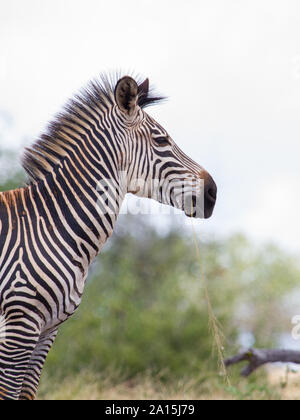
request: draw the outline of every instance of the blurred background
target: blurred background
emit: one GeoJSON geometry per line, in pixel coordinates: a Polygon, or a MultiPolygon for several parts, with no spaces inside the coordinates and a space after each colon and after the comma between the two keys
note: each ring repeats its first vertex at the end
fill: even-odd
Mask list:
{"type": "MultiPolygon", "coordinates": [[[[214,309],[224,332],[226,353],[230,354],[245,346],[281,346],[300,349],[300,343],[291,338],[292,317],[300,313],[300,233],[298,217],[300,213],[299,124],[300,88],[300,3],[295,0],[225,1],[129,0],[125,1],[79,0],[12,0],[1,4],[0,29],[0,190],[15,188],[26,181],[19,160],[25,146],[31,143],[70,96],[101,72],[119,70],[148,77],[159,92],[170,97],[166,104],[147,109],[169,132],[178,145],[212,174],[218,186],[218,201],[214,215],[210,220],[193,222],[200,243],[201,259],[214,309]]],[[[241,382],[234,369],[231,389],[225,386],[218,374],[216,358],[212,351],[212,340],[198,262],[192,236],[191,221],[181,214],[166,214],[162,206],[152,203],[155,214],[122,214],[115,233],[92,268],[82,306],[76,315],[61,328],[55,347],[49,356],[43,376],[40,398],[137,397],[191,397],[276,398],[282,396],[284,381],[275,388],[261,372],[247,382],[241,382]]],[[[138,200],[138,209],[149,205],[143,200],[138,200]]]]}

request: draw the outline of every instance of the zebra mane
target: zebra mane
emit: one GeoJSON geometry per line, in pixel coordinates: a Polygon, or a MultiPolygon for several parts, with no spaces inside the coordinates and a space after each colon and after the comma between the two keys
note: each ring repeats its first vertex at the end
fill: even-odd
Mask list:
{"type": "MultiPolygon", "coordinates": [[[[68,124],[77,124],[85,120],[92,112],[96,113],[100,108],[112,106],[116,103],[114,93],[117,82],[120,78],[120,74],[102,74],[100,77],[89,82],[86,87],[82,89],[70,99],[62,109],[47,126],[45,130],[31,146],[25,149],[21,162],[29,178],[29,184],[40,179],[48,173],[67,155],[66,149],[70,149],[70,142],[62,134],[63,129],[69,126],[68,124]]],[[[139,86],[138,105],[143,108],[153,105],[165,100],[165,97],[155,94],[152,88],[149,88],[149,79],[144,80],[139,76],[133,76],[139,86]]]]}

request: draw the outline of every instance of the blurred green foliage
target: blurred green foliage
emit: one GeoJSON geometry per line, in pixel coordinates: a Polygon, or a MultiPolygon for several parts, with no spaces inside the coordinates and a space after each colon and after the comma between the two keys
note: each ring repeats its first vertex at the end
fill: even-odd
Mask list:
{"type": "MultiPolygon", "coordinates": [[[[207,305],[204,296],[199,266],[191,235],[176,226],[162,237],[144,218],[125,216],[106,248],[93,267],[79,312],[61,327],[54,349],[49,356],[46,367],[47,375],[57,375],[58,370],[64,376],[91,367],[94,371],[103,372],[106,368],[115,369],[130,378],[140,372],[162,372],[173,377],[190,376],[216,371],[218,365],[212,352],[213,340],[208,323],[207,305]]],[[[214,310],[223,330],[227,352],[236,352],[241,334],[250,333],[255,337],[257,346],[274,346],[282,333],[290,328],[290,315],[281,309],[283,296],[300,284],[300,269],[296,261],[274,246],[254,246],[241,234],[225,240],[212,240],[201,244],[201,256],[214,310]]]]}
{"type": "Polygon", "coordinates": [[[22,169],[18,159],[16,153],[10,150],[4,150],[0,148],[0,191],[6,191],[14,189],[24,185],[26,179],[24,171],[22,169]]]}

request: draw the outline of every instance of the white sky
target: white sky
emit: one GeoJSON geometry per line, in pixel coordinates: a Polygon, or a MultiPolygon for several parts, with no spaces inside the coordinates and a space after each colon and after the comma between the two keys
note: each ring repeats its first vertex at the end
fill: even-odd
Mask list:
{"type": "MultiPolygon", "coordinates": [[[[168,103],[148,110],[169,132],[178,144],[213,175],[218,185],[219,195],[214,217],[207,221],[198,223],[200,232],[220,234],[242,231],[259,240],[274,240],[284,247],[300,251],[299,225],[300,203],[299,189],[300,179],[300,2],[296,0],[209,0],[188,0],[184,2],[175,0],[0,0],[0,109],[12,115],[16,128],[14,143],[19,145],[22,136],[32,140],[69,96],[99,72],[117,69],[131,70],[149,77],[159,91],[169,96],[168,103]]],[[[14,142],[9,135],[7,142],[14,142]]]]}

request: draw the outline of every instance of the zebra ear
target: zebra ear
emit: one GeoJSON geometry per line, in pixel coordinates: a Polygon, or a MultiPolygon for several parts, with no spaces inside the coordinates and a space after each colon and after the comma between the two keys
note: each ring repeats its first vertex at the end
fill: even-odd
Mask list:
{"type": "Polygon", "coordinates": [[[149,79],[147,78],[138,86],[139,100],[139,101],[145,98],[147,98],[149,91],[149,79]]]}
{"type": "Polygon", "coordinates": [[[138,86],[135,80],[129,76],[125,76],[119,80],[116,86],[115,91],[115,97],[117,104],[121,110],[123,112],[129,116],[133,115],[136,109],[138,98],[138,86]]]}

